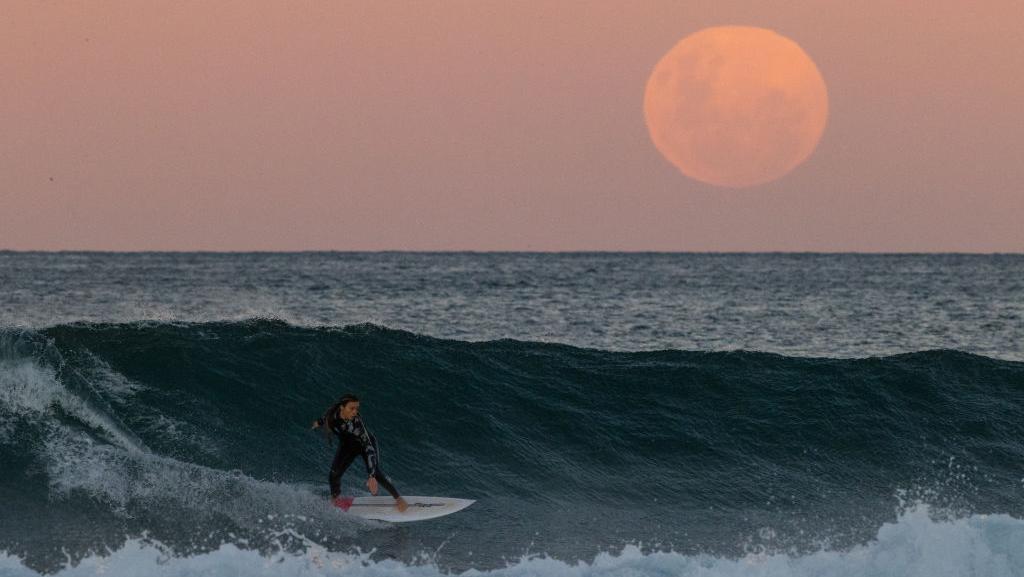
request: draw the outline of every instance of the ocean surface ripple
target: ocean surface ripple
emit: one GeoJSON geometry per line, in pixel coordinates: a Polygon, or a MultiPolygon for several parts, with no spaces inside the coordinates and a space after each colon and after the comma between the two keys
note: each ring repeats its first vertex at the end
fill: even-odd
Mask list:
{"type": "MultiPolygon", "coordinates": [[[[292,254],[0,253],[0,575],[442,575],[1024,575],[1024,258],[1013,255],[936,255],[292,254]],[[405,494],[459,496],[478,500],[464,512],[427,523],[395,525],[358,520],[326,505],[326,476],[333,448],[308,425],[344,391],[361,395],[365,421],[380,440],[385,471],[405,494]]],[[[347,494],[366,494],[359,463],[343,479],[347,494]]]]}

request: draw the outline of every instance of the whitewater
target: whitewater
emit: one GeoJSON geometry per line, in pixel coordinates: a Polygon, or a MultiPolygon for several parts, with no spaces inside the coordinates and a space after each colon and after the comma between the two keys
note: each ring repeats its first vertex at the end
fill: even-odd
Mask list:
{"type": "MultiPolygon", "coordinates": [[[[301,554],[262,554],[227,544],[212,552],[178,558],[166,552],[159,544],[133,540],[108,556],[91,556],[52,574],[62,577],[101,575],[145,575],[176,577],[221,575],[284,576],[337,576],[374,577],[400,575],[429,577],[437,575],[526,576],[622,577],[671,575],[676,576],[832,577],[900,575],[910,577],[1010,576],[1024,574],[1024,522],[1004,515],[975,517],[954,521],[936,522],[930,518],[926,507],[918,507],[903,514],[896,523],[883,525],[874,541],[845,552],[821,551],[807,555],[751,554],[735,559],[683,555],[671,552],[643,552],[640,547],[629,546],[616,553],[601,553],[589,562],[570,563],[542,556],[525,557],[502,568],[488,570],[444,571],[429,561],[429,554],[419,563],[408,564],[392,560],[374,561],[370,555],[337,553],[313,546],[301,554]]],[[[13,556],[0,556],[0,574],[15,577],[38,575],[13,556]]]]}

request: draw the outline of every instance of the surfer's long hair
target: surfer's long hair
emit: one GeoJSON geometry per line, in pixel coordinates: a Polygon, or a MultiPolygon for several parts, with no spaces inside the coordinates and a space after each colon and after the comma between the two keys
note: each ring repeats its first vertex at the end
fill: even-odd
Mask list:
{"type": "Polygon", "coordinates": [[[338,413],[340,409],[349,403],[359,401],[359,398],[353,394],[348,393],[343,395],[328,409],[323,418],[323,425],[321,429],[329,446],[333,444],[333,425],[338,419],[338,413]]]}

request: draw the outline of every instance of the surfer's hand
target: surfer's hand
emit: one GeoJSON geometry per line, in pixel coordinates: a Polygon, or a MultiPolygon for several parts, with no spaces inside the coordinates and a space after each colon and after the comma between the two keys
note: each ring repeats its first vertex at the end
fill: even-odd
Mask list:
{"type": "Polygon", "coordinates": [[[311,427],[311,429],[316,429],[320,427],[319,421],[314,421],[311,427]]]}
{"type": "Polygon", "coordinates": [[[377,480],[373,477],[369,477],[366,484],[368,488],[372,495],[376,495],[378,491],[378,484],[377,480]]]}

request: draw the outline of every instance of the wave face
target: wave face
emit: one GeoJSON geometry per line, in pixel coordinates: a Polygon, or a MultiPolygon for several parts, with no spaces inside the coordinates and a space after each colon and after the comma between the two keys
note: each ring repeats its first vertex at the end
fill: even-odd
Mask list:
{"type": "MultiPolygon", "coordinates": [[[[614,352],[534,342],[441,340],[376,326],[304,327],[266,319],[239,322],[71,324],[37,330],[0,328],[0,494],[6,504],[0,536],[0,574],[64,570],[108,562],[136,568],[169,553],[182,558],[152,574],[191,574],[225,563],[255,571],[271,555],[282,555],[283,575],[312,573],[311,556],[378,575],[396,566],[429,574],[475,568],[500,574],[737,574],[753,563],[766,575],[901,573],[899,556],[948,554],[987,564],[977,575],[1020,574],[1024,510],[1024,364],[944,350],[865,359],[796,358],[749,352],[614,352]],[[453,517],[404,529],[354,520],[324,506],[331,449],[308,425],[343,391],[361,395],[365,421],[381,441],[384,469],[403,493],[473,497],[479,503],[453,517]]],[[[345,492],[361,494],[362,467],[357,463],[344,478],[345,492]]]]}

